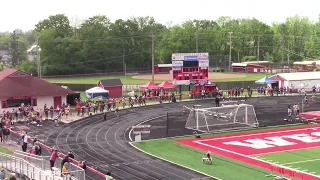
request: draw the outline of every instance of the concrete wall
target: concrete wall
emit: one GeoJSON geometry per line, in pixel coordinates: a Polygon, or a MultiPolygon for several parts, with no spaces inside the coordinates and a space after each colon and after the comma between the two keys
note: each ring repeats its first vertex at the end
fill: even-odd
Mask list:
{"type": "Polygon", "coordinates": [[[48,108],[52,105],[53,107],[53,97],[51,96],[41,96],[43,97],[38,97],[37,100],[37,106],[33,108],[36,110],[37,109],[43,109],[45,104],[46,104],[48,108]]]}

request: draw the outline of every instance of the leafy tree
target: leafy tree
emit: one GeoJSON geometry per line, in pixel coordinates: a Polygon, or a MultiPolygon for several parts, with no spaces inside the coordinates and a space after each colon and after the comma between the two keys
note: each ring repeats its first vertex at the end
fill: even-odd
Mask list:
{"type": "MultiPolygon", "coordinates": [[[[290,17],[283,23],[274,23],[270,26],[254,18],[235,19],[225,16],[215,20],[190,20],[178,25],[164,25],[157,22],[151,17],[133,17],[129,19],[119,19],[113,22],[106,16],[102,15],[93,16],[82,22],[72,26],[66,15],[58,14],[49,17],[39,22],[33,31],[21,32],[18,39],[21,49],[33,45],[38,37],[41,51],[42,72],[46,75],[96,73],[101,72],[122,71],[125,63],[128,69],[151,69],[152,37],[154,37],[156,63],[171,63],[171,54],[179,52],[209,52],[211,64],[216,67],[226,64],[228,59],[219,57],[228,57],[230,45],[229,32],[232,32],[232,59],[238,59],[244,61],[267,60],[275,64],[287,64],[287,54],[289,54],[289,61],[311,59],[320,57],[319,49],[320,39],[320,20],[313,24],[308,18],[296,16],[290,17]]],[[[3,32],[0,36],[0,48],[9,50],[11,52],[14,46],[10,34],[3,32]]],[[[20,64],[23,69],[29,71],[34,71],[36,66],[34,63],[24,62],[22,54],[16,64],[20,64]]]]}

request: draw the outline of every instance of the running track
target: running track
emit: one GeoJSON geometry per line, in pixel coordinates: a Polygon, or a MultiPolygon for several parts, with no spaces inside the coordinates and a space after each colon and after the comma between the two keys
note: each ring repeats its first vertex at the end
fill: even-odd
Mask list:
{"type": "MultiPolygon", "coordinates": [[[[147,106],[119,111],[120,117],[118,118],[112,113],[107,117],[108,121],[103,121],[102,115],[92,116],[69,124],[65,124],[59,127],[55,127],[51,121],[45,121],[42,127],[28,126],[30,135],[35,136],[42,140],[47,144],[51,146],[56,145],[62,152],[66,153],[72,150],[77,160],[85,160],[96,169],[104,173],[111,171],[113,175],[117,180],[166,179],[178,180],[191,179],[211,179],[200,174],[151,157],[131,147],[128,143],[129,139],[128,134],[131,126],[150,118],[165,114],[167,112],[182,110],[182,106],[187,106],[191,107],[194,104],[199,104],[210,107],[213,103],[213,100],[205,100],[201,101],[194,101],[179,103],[147,106]]],[[[258,118],[262,124],[267,125],[283,124],[283,118],[286,114],[286,107],[288,103],[296,102],[300,102],[301,97],[272,98],[269,97],[265,100],[253,98],[251,104],[256,104],[256,109],[258,118]],[[273,112],[270,120],[270,109],[273,112]]],[[[103,178],[92,173],[88,172],[87,179],[103,180],[103,178]]],[[[184,129],[184,121],[179,128],[184,129]]]]}
{"type": "MultiPolygon", "coordinates": [[[[45,121],[42,127],[29,126],[31,135],[45,141],[45,144],[52,146],[56,144],[60,151],[66,153],[72,150],[77,160],[85,160],[96,169],[104,172],[111,171],[114,177],[118,180],[139,180],[144,179],[152,180],[157,179],[188,180],[197,178],[210,179],[200,174],[151,157],[131,147],[128,143],[129,139],[128,134],[131,126],[136,124],[149,118],[164,114],[168,111],[172,111],[172,107],[179,108],[189,104],[191,107],[196,101],[189,102],[148,106],[124,110],[119,112],[120,117],[118,118],[112,113],[107,117],[108,121],[104,121],[102,115],[98,115],[58,127],[55,127],[53,123],[49,121],[45,121]]],[[[87,179],[104,179],[91,173],[87,173],[87,179]]],[[[205,101],[209,106],[212,101],[205,101]]],[[[206,103],[201,101],[201,104],[206,103]]]]}

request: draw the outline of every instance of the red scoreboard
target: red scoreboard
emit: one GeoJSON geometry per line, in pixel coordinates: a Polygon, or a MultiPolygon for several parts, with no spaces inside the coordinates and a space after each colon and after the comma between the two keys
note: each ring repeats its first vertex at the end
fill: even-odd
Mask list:
{"type": "Polygon", "coordinates": [[[172,72],[173,84],[178,85],[200,84],[203,84],[208,82],[209,68],[209,54],[207,53],[175,53],[173,54],[172,55],[172,72]]]}

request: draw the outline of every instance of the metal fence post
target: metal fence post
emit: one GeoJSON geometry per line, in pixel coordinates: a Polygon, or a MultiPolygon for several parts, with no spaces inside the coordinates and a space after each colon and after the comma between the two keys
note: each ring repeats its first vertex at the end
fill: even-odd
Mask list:
{"type": "Polygon", "coordinates": [[[166,116],[166,138],[168,138],[169,129],[168,125],[169,127],[169,114],[167,111],[166,116]]]}

